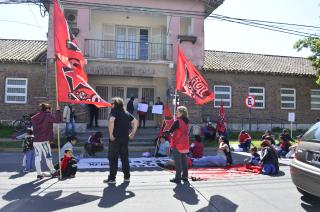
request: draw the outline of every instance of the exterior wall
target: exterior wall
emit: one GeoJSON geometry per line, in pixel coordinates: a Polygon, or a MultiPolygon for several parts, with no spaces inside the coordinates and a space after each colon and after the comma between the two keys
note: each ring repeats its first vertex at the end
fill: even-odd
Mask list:
{"type": "MultiPolygon", "coordinates": [[[[206,72],[202,73],[213,90],[215,85],[226,85],[232,87],[232,104],[231,108],[225,108],[225,113],[229,123],[234,123],[236,128],[241,128],[238,126],[244,126],[248,127],[248,121],[249,113],[244,103],[244,99],[248,94],[248,87],[265,87],[265,109],[252,109],[251,117],[252,119],[253,129],[257,128],[264,130],[266,126],[271,126],[270,118],[274,119],[272,127],[275,127],[277,122],[279,127],[284,126],[288,126],[288,112],[295,112],[296,121],[294,127],[299,128],[305,128],[309,125],[317,121],[320,117],[320,110],[311,110],[310,101],[310,89],[320,89],[320,86],[315,83],[315,77],[291,76],[280,75],[239,73],[229,72],[206,72]],[[281,102],[280,89],[283,88],[296,88],[296,109],[281,109],[281,102]]],[[[189,98],[183,95],[182,104],[190,105],[191,109],[201,113],[201,117],[197,116],[191,116],[191,122],[198,122],[205,121],[207,117],[211,117],[212,120],[216,120],[219,112],[219,108],[214,108],[213,101],[201,107],[199,106],[191,106],[192,102],[189,98]]]]}
{"type": "Polygon", "coordinates": [[[42,102],[47,101],[46,66],[45,64],[39,65],[41,64],[0,64],[0,109],[0,120],[13,120],[21,118],[23,114],[28,113],[34,113],[39,110],[38,105],[42,102]],[[5,103],[5,88],[6,78],[28,78],[27,93],[27,104],[5,103]]]}

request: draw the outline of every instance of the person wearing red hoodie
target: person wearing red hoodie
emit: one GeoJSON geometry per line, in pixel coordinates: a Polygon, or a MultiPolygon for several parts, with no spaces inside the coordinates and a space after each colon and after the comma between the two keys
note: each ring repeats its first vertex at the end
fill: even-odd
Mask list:
{"type": "Polygon", "coordinates": [[[50,105],[46,103],[40,104],[41,111],[33,116],[31,117],[33,128],[34,136],[34,140],[33,144],[35,153],[35,166],[37,173],[37,179],[42,179],[44,176],[41,170],[41,159],[43,154],[46,159],[46,163],[50,171],[51,175],[55,173],[55,170],[52,161],[52,155],[51,150],[50,143],[53,139],[53,123],[57,123],[61,122],[61,114],[59,109],[57,106],[57,112],[55,115],[51,114],[51,109],[50,105]]]}
{"type": "Polygon", "coordinates": [[[188,113],[187,108],[183,106],[179,106],[177,109],[177,119],[173,124],[169,132],[170,134],[174,133],[173,134],[170,145],[171,148],[173,153],[176,171],[176,173],[175,178],[171,179],[170,182],[180,184],[182,180],[186,182],[188,181],[188,171],[187,158],[187,154],[189,151],[189,147],[188,122],[189,124],[188,113]],[[181,175],[181,169],[182,171],[182,178],[181,175]]]}
{"type": "Polygon", "coordinates": [[[201,137],[199,135],[195,135],[195,141],[191,144],[190,149],[190,157],[195,158],[201,158],[203,157],[204,147],[203,143],[201,141],[201,137]]]}

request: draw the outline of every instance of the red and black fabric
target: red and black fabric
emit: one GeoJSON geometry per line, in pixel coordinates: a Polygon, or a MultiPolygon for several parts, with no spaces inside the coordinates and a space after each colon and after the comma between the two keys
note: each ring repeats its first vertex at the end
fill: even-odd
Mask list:
{"type": "Polygon", "coordinates": [[[93,104],[99,107],[111,107],[111,104],[102,99],[92,87],[88,83],[88,78],[84,70],[85,60],[81,51],[79,48],[75,39],[70,32],[66,21],[63,13],[57,1],[58,0],[54,0],[54,43],[56,59],[57,95],[58,101],[61,102],[77,104],[93,104]]]}
{"type": "Polygon", "coordinates": [[[204,104],[210,101],[214,100],[214,93],[211,91],[209,86],[205,80],[200,74],[190,61],[188,59],[180,48],[178,48],[177,70],[176,71],[176,90],[180,91],[194,99],[196,104],[204,104]]]}

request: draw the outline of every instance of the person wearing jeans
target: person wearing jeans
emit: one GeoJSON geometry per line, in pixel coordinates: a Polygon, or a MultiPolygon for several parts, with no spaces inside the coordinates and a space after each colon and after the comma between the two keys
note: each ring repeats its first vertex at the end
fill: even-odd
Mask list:
{"type": "Polygon", "coordinates": [[[187,154],[189,151],[189,144],[188,125],[189,121],[187,108],[183,106],[179,106],[177,109],[177,119],[173,124],[169,131],[170,134],[174,133],[173,134],[170,145],[173,152],[174,159],[176,171],[175,178],[171,179],[170,182],[180,184],[182,180],[186,182],[188,182],[188,173],[187,158],[187,154]],[[182,177],[181,174],[181,169],[182,171],[182,177]]]}

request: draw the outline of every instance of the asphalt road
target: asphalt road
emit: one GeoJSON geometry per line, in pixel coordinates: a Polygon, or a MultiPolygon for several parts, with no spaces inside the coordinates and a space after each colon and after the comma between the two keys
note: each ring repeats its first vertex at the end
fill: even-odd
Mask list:
{"type": "MultiPolygon", "coordinates": [[[[5,211],[66,211],[85,212],[103,211],[107,210],[112,211],[149,211],[153,212],[164,211],[224,211],[228,212],[237,211],[251,212],[260,211],[288,211],[292,212],[299,211],[320,211],[320,199],[308,199],[299,193],[291,182],[288,164],[280,167],[281,173],[277,176],[273,177],[260,175],[235,177],[235,178],[190,182],[190,184],[175,185],[168,181],[174,176],[170,172],[155,168],[136,169],[132,170],[131,182],[127,184],[122,182],[123,176],[121,172],[118,173],[117,184],[113,186],[102,182],[107,176],[107,170],[95,171],[78,171],[76,178],[61,181],[46,178],[40,181],[35,181],[36,173],[20,174],[22,154],[10,153],[0,153],[0,212],[5,211]]],[[[285,160],[284,165],[289,163],[285,160]]]]}

